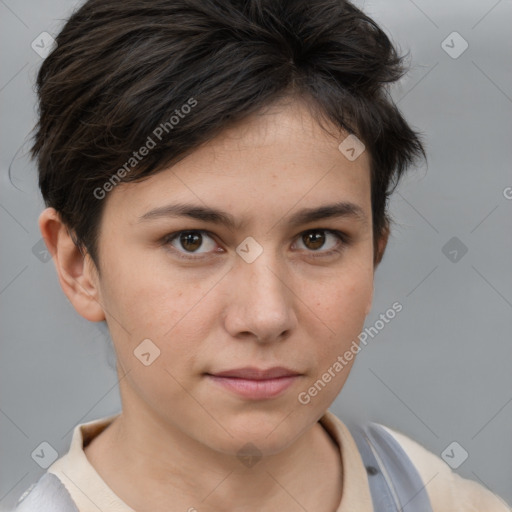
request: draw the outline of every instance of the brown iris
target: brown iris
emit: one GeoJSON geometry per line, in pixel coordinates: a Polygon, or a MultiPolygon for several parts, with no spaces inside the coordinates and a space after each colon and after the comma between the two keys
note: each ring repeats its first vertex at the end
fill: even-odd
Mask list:
{"type": "Polygon", "coordinates": [[[202,235],[194,232],[192,233],[184,233],[180,235],[180,241],[183,247],[188,250],[192,252],[200,247],[202,242],[202,235]]]}
{"type": "Polygon", "coordinates": [[[308,248],[315,249],[321,248],[324,244],[325,240],[325,233],[321,231],[311,231],[302,235],[302,239],[305,244],[308,248]],[[309,247],[308,242],[312,243],[314,245],[309,247]]]}

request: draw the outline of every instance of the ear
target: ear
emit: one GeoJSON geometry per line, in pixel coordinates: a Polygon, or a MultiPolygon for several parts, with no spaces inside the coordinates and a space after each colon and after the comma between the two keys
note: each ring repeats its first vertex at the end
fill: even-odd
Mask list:
{"type": "Polygon", "coordinates": [[[386,249],[390,233],[389,223],[386,222],[385,226],[384,226],[381,234],[377,241],[376,246],[377,244],[375,255],[374,266],[374,270],[381,261],[384,255],[385,249],[386,249]]]}
{"type": "Polygon", "coordinates": [[[83,255],[79,248],[75,243],[67,227],[63,222],[58,212],[53,208],[46,208],[39,216],[39,227],[47,247],[53,258],[60,284],[64,292],[78,313],[88,320],[95,322],[106,320],[101,304],[98,272],[88,253],[83,255]]]}
{"type": "MultiPolygon", "coordinates": [[[[386,248],[389,237],[390,232],[389,223],[386,223],[379,238],[376,243],[376,249],[374,253],[374,271],[382,259],[386,248]]],[[[372,291],[366,308],[365,315],[367,316],[371,309],[373,301],[373,289],[372,291]]]]}

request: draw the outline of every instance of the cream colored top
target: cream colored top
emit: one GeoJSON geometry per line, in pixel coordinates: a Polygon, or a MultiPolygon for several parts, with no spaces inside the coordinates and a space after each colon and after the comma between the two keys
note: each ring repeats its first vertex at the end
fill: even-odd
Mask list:
{"type": "MultiPolygon", "coordinates": [[[[415,465],[426,487],[434,512],[508,512],[512,510],[504,501],[474,481],[464,479],[457,474],[441,459],[404,435],[385,427],[388,432],[395,437],[415,465]]],[[[95,512],[99,510],[111,512],[136,512],[111,490],[90,463],[85,454],[83,448],[115,419],[116,415],[77,425],[74,430],[69,451],[50,466],[47,471],[56,475],[66,487],[80,512],[95,512]]],[[[343,465],[342,498],[336,512],[373,512],[372,500],[369,488],[367,473],[355,442],[348,429],[333,413],[327,411],[319,422],[331,436],[339,447],[343,465]]]]}

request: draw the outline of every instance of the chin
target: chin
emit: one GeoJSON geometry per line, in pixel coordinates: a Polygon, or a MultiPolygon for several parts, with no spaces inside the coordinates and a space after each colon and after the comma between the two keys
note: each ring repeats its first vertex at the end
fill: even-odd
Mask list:
{"type": "Polygon", "coordinates": [[[246,445],[254,445],[264,456],[272,455],[280,452],[292,444],[302,433],[304,425],[298,423],[293,413],[288,416],[284,412],[286,408],[271,413],[259,411],[252,411],[248,414],[237,413],[231,422],[226,420],[223,424],[232,437],[226,433],[218,440],[217,449],[225,453],[235,454],[246,445]]]}

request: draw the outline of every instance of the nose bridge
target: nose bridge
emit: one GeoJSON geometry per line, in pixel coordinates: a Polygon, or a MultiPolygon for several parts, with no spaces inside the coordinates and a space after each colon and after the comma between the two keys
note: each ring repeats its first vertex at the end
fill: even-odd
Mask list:
{"type": "Polygon", "coordinates": [[[281,277],[279,270],[280,265],[276,265],[277,258],[264,258],[261,256],[261,260],[253,262],[252,264],[247,265],[243,272],[247,271],[248,275],[247,277],[250,288],[254,294],[261,295],[273,301],[277,299],[281,300],[285,298],[286,288],[283,283],[283,277],[281,277]]]}
{"type": "Polygon", "coordinates": [[[247,236],[238,246],[236,250],[238,257],[235,263],[236,268],[235,271],[239,274],[239,278],[249,282],[258,282],[259,285],[267,286],[273,282],[277,277],[272,270],[281,266],[281,260],[279,257],[277,249],[272,246],[271,237],[260,235],[257,240],[251,236],[247,236]]]}
{"type": "Polygon", "coordinates": [[[235,287],[233,306],[230,310],[230,326],[240,332],[251,332],[261,339],[273,339],[294,326],[293,300],[291,296],[290,285],[286,285],[286,271],[277,253],[266,246],[263,251],[252,261],[247,260],[242,256],[236,262],[233,276],[235,287]]]}
{"type": "Polygon", "coordinates": [[[278,256],[270,247],[266,247],[260,255],[252,262],[240,261],[237,263],[239,272],[239,279],[246,284],[245,291],[249,299],[253,299],[256,303],[255,306],[260,306],[272,305],[277,306],[282,302],[287,302],[287,289],[283,282],[284,269],[278,256]]]}

